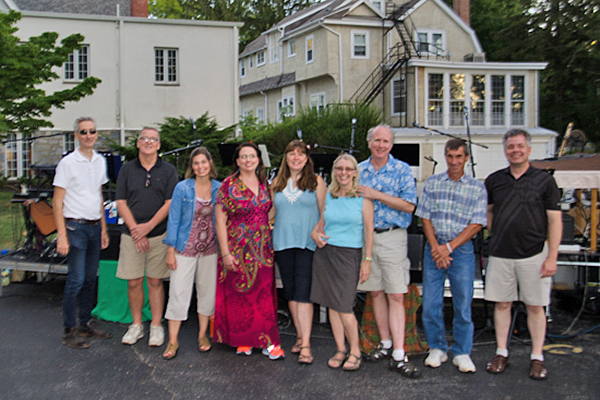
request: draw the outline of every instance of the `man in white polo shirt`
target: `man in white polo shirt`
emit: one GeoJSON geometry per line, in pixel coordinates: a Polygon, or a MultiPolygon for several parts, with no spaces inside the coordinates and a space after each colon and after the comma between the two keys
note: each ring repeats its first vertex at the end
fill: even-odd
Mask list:
{"type": "Polygon", "coordinates": [[[57,229],[57,251],[63,255],[68,255],[68,274],[63,296],[63,305],[64,335],[61,342],[71,348],[84,349],[91,345],[80,336],[107,338],[113,336],[96,328],[91,324],[93,303],[101,249],[108,247],[109,242],[103,209],[102,185],[108,182],[105,159],[93,150],[94,145],[98,136],[93,118],[81,117],[74,122],[74,137],[79,143],[79,147],[61,160],[57,166],[54,181],[53,211],[57,229]],[[77,304],[79,300],[79,327],[76,323],[77,304]]]}

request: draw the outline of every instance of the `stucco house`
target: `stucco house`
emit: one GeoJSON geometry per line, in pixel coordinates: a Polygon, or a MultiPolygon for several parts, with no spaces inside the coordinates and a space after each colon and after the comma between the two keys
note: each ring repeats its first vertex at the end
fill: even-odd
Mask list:
{"type": "Polygon", "coordinates": [[[533,136],[533,158],[544,158],[554,154],[556,133],[538,126],[538,73],[547,66],[541,62],[519,63],[487,62],[475,31],[469,25],[469,0],[454,0],[454,10],[441,0],[381,1],[359,0],[325,0],[283,19],[252,42],[239,55],[239,109],[242,117],[251,115],[261,121],[277,122],[284,114],[294,115],[299,107],[325,107],[331,103],[371,102],[383,110],[384,120],[394,128],[395,142],[403,153],[411,153],[410,162],[417,180],[424,181],[433,171],[433,164],[425,158],[434,158],[444,170],[443,146],[447,137],[414,126],[423,126],[464,138],[468,122],[473,141],[489,148],[473,146],[477,178],[484,178],[491,172],[506,165],[501,144],[501,135],[512,127],[526,128],[533,136]]]}
{"type": "MultiPolygon", "coordinates": [[[[88,76],[100,78],[102,82],[91,95],[76,103],[67,103],[65,109],[54,110],[51,118],[54,128],[40,132],[37,136],[49,136],[35,141],[11,140],[1,146],[4,158],[0,164],[4,177],[15,178],[28,175],[30,164],[56,164],[64,151],[73,150],[73,121],[82,114],[94,117],[102,137],[109,137],[124,144],[127,137],[147,125],[156,125],[168,116],[176,117],[181,116],[197,118],[206,112],[215,118],[221,126],[233,125],[239,121],[237,60],[238,54],[238,30],[242,23],[228,22],[148,19],[148,0],[0,0],[0,13],[13,9],[22,13],[17,35],[23,40],[49,30],[59,33],[59,40],[73,33],[81,33],[85,38],[81,50],[77,50],[57,73],[61,78],[41,87],[48,92],[67,88],[88,76]]],[[[20,134],[13,134],[7,139],[20,139],[20,134]]]]}

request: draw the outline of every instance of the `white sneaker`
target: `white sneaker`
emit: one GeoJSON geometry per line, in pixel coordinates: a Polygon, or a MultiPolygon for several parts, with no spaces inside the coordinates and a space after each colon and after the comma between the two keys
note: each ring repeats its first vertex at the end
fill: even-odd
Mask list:
{"type": "Polygon", "coordinates": [[[135,344],[138,340],[144,336],[144,332],[142,324],[136,325],[138,324],[133,324],[128,327],[128,329],[125,334],[122,338],[121,343],[124,344],[131,345],[135,344]]]}
{"type": "Polygon", "coordinates": [[[153,347],[155,347],[162,346],[164,342],[165,333],[162,325],[156,326],[150,325],[150,330],[149,337],[148,346],[153,347]]]}
{"type": "Polygon", "coordinates": [[[440,349],[433,349],[431,350],[430,350],[429,354],[424,363],[425,365],[430,367],[432,368],[436,368],[440,367],[442,363],[447,361],[448,359],[447,353],[443,351],[440,349]]]}
{"type": "Polygon", "coordinates": [[[476,367],[468,354],[462,354],[464,355],[459,355],[453,358],[453,364],[458,367],[459,371],[465,373],[472,373],[476,372],[476,367]]]}

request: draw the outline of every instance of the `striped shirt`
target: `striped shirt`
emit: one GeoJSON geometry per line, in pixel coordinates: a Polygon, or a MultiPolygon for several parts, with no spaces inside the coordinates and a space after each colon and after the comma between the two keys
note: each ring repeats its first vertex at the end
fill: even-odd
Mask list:
{"type": "Polygon", "coordinates": [[[455,238],[470,224],[478,224],[485,226],[487,222],[487,193],[483,183],[465,174],[456,182],[449,177],[448,172],[430,176],[426,181],[416,213],[417,216],[430,220],[434,228],[436,237],[440,243],[447,242],[455,238]]]}

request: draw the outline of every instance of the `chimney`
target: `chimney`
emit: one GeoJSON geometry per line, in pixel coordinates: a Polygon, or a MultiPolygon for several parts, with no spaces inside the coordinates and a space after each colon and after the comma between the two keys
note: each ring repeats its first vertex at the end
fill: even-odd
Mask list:
{"type": "Polygon", "coordinates": [[[130,5],[130,9],[131,15],[132,17],[136,17],[147,18],[148,16],[148,0],[131,0],[130,5]]]}
{"type": "Polygon", "coordinates": [[[453,0],[453,4],[454,12],[468,25],[470,25],[470,0],[453,0]]]}

